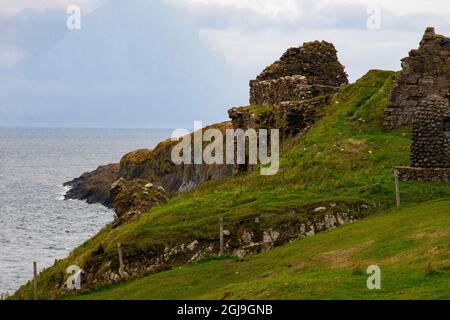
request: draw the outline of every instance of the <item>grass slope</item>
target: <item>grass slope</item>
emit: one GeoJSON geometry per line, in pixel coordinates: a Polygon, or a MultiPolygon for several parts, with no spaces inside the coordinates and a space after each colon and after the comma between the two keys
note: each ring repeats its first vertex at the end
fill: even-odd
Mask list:
{"type": "MultiPolygon", "coordinates": [[[[163,251],[165,246],[205,239],[217,240],[217,222],[220,216],[224,217],[226,230],[238,220],[259,216],[262,229],[275,228],[281,224],[304,220],[314,206],[336,202],[351,205],[359,203],[380,203],[380,210],[391,209],[395,202],[392,168],[396,165],[407,165],[409,161],[410,130],[385,131],[382,127],[382,116],[393,84],[394,72],[373,70],[355,83],[348,86],[334,98],[331,104],[322,108],[323,118],[303,137],[291,138],[284,142],[281,149],[280,170],[276,176],[261,176],[257,170],[225,181],[212,181],[187,194],[181,194],[171,199],[167,204],[153,209],[148,213],[131,222],[116,229],[109,225],[94,237],[73,251],[70,255],[42,273],[38,280],[39,296],[43,298],[55,298],[55,284],[65,280],[67,266],[74,264],[84,267],[94,253],[101,248],[106,258],[115,261],[117,242],[124,244],[124,256],[138,255],[150,251],[163,251]]],[[[408,183],[402,185],[402,200],[405,205],[443,198],[450,199],[450,186],[427,183],[408,183]]],[[[23,299],[32,298],[32,284],[27,284],[16,293],[15,298],[23,299]]]]}
{"type": "Polygon", "coordinates": [[[200,262],[118,285],[78,297],[80,299],[450,299],[450,201],[434,201],[415,206],[373,215],[361,221],[322,233],[314,237],[296,241],[265,253],[238,260],[231,258],[200,262]],[[366,268],[370,265],[378,265],[381,269],[381,290],[368,290],[366,286],[367,277],[366,268]]]}

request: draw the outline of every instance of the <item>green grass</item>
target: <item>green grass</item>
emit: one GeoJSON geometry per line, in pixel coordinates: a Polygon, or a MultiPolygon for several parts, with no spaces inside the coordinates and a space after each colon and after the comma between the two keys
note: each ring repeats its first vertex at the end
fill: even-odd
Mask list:
{"type": "Polygon", "coordinates": [[[450,201],[435,201],[371,216],[361,221],[274,249],[266,253],[248,257],[242,260],[228,258],[202,262],[153,275],[82,295],[77,299],[450,299],[450,201]],[[368,290],[366,286],[368,275],[365,271],[369,265],[378,265],[381,269],[381,290],[368,290]],[[426,271],[430,262],[432,272],[426,271]]]}
{"type": "MultiPolygon", "coordinates": [[[[380,210],[387,210],[395,205],[393,174],[393,166],[409,164],[410,132],[409,128],[393,131],[385,131],[382,126],[382,114],[393,84],[394,72],[373,70],[354,84],[348,86],[333,98],[331,105],[320,107],[323,116],[305,136],[285,140],[281,149],[280,172],[273,176],[261,176],[257,170],[225,181],[211,181],[189,193],[177,195],[166,204],[156,208],[127,224],[115,229],[109,225],[93,238],[74,250],[69,256],[43,272],[39,278],[39,296],[45,298],[58,297],[55,285],[64,281],[66,267],[73,264],[83,267],[93,262],[92,255],[100,250],[104,255],[95,261],[102,269],[108,260],[115,255],[117,242],[124,244],[124,254],[128,257],[146,252],[161,252],[167,246],[199,240],[217,240],[217,220],[223,215],[226,229],[230,227],[238,220],[259,216],[262,229],[276,228],[280,225],[300,220],[311,214],[311,208],[332,202],[341,203],[350,206],[361,203],[377,204],[380,210]]],[[[450,186],[427,183],[402,183],[401,192],[402,200],[405,205],[419,204],[425,201],[450,198],[450,186]]],[[[26,299],[31,297],[32,285],[26,284],[16,293],[15,298],[26,299]]],[[[254,290],[254,298],[262,296],[256,284],[248,290],[254,290]]],[[[311,291],[316,282],[312,280],[311,291]]],[[[317,280],[322,274],[318,271],[317,280]]]]}

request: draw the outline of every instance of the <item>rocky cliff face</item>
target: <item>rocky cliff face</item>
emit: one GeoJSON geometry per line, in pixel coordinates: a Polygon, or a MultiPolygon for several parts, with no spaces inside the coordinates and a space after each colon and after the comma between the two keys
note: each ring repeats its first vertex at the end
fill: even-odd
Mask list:
{"type": "Polygon", "coordinates": [[[110,208],[112,207],[112,200],[110,192],[110,188],[114,181],[116,181],[119,177],[119,164],[111,164],[109,165],[101,166],[91,172],[84,173],[82,176],[64,184],[64,186],[72,187],[65,196],[66,199],[84,200],[91,204],[95,203],[99,203],[110,208]]]}
{"type": "MultiPolygon", "coordinates": [[[[196,187],[209,180],[220,180],[232,176],[233,172],[233,166],[229,165],[208,165],[204,164],[200,165],[176,165],[172,162],[171,155],[172,149],[179,142],[174,142],[170,140],[162,141],[154,150],[140,150],[129,153],[122,158],[120,165],[119,176],[129,180],[138,179],[142,179],[163,187],[169,194],[188,191],[196,187]]],[[[232,128],[230,121],[203,128],[203,130],[212,129],[218,129],[225,135],[226,130],[232,128]]]]}
{"type": "MultiPolygon", "coordinates": [[[[116,223],[121,223],[130,219],[133,215],[140,214],[159,204],[164,203],[164,199],[177,192],[186,192],[209,180],[218,180],[230,177],[237,172],[233,165],[193,165],[175,165],[171,158],[172,149],[179,142],[167,140],[158,144],[153,150],[147,149],[136,150],[125,155],[119,163],[100,167],[95,171],[86,173],[82,176],[64,184],[73,188],[66,195],[66,199],[86,200],[90,203],[100,203],[114,209],[117,215],[116,223]],[[155,186],[147,190],[142,190],[149,185],[155,186]],[[160,192],[152,192],[158,190],[160,192]]],[[[224,133],[232,127],[230,122],[224,122],[203,129],[217,129],[224,133]]]]}
{"type": "Polygon", "coordinates": [[[427,28],[418,49],[410,51],[409,56],[402,60],[402,70],[396,81],[390,98],[391,102],[385,111],[384,118],[384,126],[388,129],[393,129],[412,124],[413,116],[422,100],[433,93],[446,99],[450,86],[450,39],[441,35],[436,34],[434,28],[427,28]]]}

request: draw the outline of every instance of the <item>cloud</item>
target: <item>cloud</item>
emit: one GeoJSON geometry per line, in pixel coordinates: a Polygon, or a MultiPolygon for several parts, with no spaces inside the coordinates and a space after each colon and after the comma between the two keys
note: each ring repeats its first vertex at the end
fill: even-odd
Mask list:
{"type": "Polygon", "coordinates": [[[301,0],[257,0],[253,1],[231,0],[164,0],[192,16],[202,38],[215,50],[224,55],[230,64],[250,77],[254,77],[261,69],[275,60],[288,47],[301,45],[304,41],[319,40],[326,40],[334,43],[340,53],[340,58],[345,64],[351,79],[354,80],[363,75],[370,67],[399,69],[400,59],[406,56],[409,50],[417,47],[423,32],[427,26],[435,26],[438,32],[444,34],[450,33],[450,20],[447,15],[450,11],[450,2],[446,0],[423,1],[419,0],[378,1],[374,0],[319,0],[315,1],[301,0]],[[374,6],[380,9],[380,30],[370,30],[366,25],[371,12],[367,10],[374,6]]]}
{"type": "MultiPolygon", "coordinates": [[[[24,60],[7,72],[0,70],[0,125],[68,126],[151,127],[191,127],[194,120],[201,120],[206,124],[226,120],[226,110],[235,105],[245,103],[247,99],[246,79],[239,78],[219,54],[214,53],[199,37],[198,33],[189,19],[156,1],[130,0],[109,0],[105,5],[83,19],[81,31],[68,31],[64,22],[65,10],[57,9],[40,12],[30,9],[0,23],[0,44],[4,41],[10,53],[12,44],[21,44],[29,53],[24,60]],[[11,35],[7,40],[3,40],[2,34],[11,35]],[[3,27],[12,32],[1,32],[3,27]]],[[[14,63],[11,58],[7,65],[14,63]]]]}
{"type": "Polygon", "coordinates": [[[234,8],[240,10],[250,10],[258,14],[273,18],[278,16],[285,17],[296,17],[308,15],[312,7],[322,10],[338,5],[346,5],[371,6],[376,5],[381,7],[386,10],[393,12],[397,15],[407,15],[424,13],[435,14],[442,14],[446,12],[450,12],[450,2],[447,0],[431,0],[427,1],[419,0],[399,0],[393,1],[371,0],[317,0],[313,1],[307,0],[164,0],[173,5],[188,8],[192,11],[198,11],[207,6],[220,7],[224,9],[229,8],[234,8]]]}
{"type": "Polygon", "coordinates": [[[398,70],[402,59],[413,48],[417,48],[423,32],[427,26],[435,26],[438,33],[450,35],[450,0],[421,0],[377,1],[355,0],[101,0],[2,0],[0,4],[0,82],[4,84],[0,89],[0,122],[8,124],[23,120],[27,114],[33,114],[28,123],[54,123],[71,125],[85,122],[116,126],[176,125],[198,119],[210,121],[223,119],[227,109],[233,105],[244,104],[248,97],[247,82],[275,60],[289,47],[298,46],[307,41],[324,40],[335,43],[340,58],[353,82],[372,68],[398,70]],[[66,7],[70,4],[80,4],[85,15],[81,32],[68,31],[65,22],[67,18],[66,7]],[[381,9],[381,30],[367,29],[368,5],[378,4],[381,9]],[[160,6],[160,1],[170,6],[160,6]]]}
{"type": "Polygon", "coordinates": [[[13,68],[21,59],[25,57],[26,53],[25,51],[18,47],[7,45],[0,45],[0,69],[5,68],[13,68]]]}
{"type": "Polygon", "coordinates": [[[22,10],[31,9],[39,11],[44,11],[52,9],[64,9],[71,5],[79,5],[82,9],[83,13],[87,14],[93,11],[105,3],[105,0],[2,0],[0,3],[0,16],[6,17],[10,17],[14,16],[22,11],[22,10]]]}

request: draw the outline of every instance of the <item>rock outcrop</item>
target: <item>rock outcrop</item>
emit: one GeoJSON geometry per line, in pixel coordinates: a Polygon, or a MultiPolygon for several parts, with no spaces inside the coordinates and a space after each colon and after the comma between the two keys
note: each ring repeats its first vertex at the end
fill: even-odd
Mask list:
{"type": "Polygon", "coordinates": [[[166,192],[161,186],[157,186],[141,179],[136,179],[131,181],[121,178],[112,184],[110,191],[113,201],[113,206],[117,217],[113,223],[113,227],[116,227],[128,221],[136,216],[146,212],[156,206],[166,203],[168,199],[166,192]]]}
{"type": "Polygon", "coordinates": [[[441,35],[436,34],[434,28],[427,28],[418,49],[410,51],[409,56],[402,60],[402,70],[395,82],[394,87],[390,98],[391,104],[385,109],[384,120],[384,125],[386,129],[394,129],[406,125],[410,125],[421,100],[432,94],[446,98],[450,87],[450,39],[441,35]]]}
{"type": "Polygon", "coordinates": [[[110,192],[110,188],[113,182],[119,178],[119,164],[109,164],[111,165],[100,166],[94,171],[85,173],[80,177],[66,183],[63,185],[71,188],[65,195],[65,199],[85,200],[90,204],[99,203],[110,208],[112,207],[112,198],[110,192]]]}
{"type": "MultiPolygon", "coordinates": [[[[196,187],[209,180],[218,180],[230,177],[237,172],[233,165],[214,165],[198,164],[176,165],[172,162],[171,155],[173,147],[179,142],[167,140],[158,144],[153,150],[147,149],[142,149],[131,152],[123,156],[119,164],[112,164],[107,166],[103,166],[92,172],[85,173],[80,177],[65,184],[73,188],[66,194],[66,199],[86,200],[90,203],[100,203],[121,212],[126,211],[125,206],[121,202],[118,207],[115,198],[118,193],[111,193],[110,189],[114,182],[121,178],[131,183],[132,181],[137,180],[139,184],[146,184],[150,183],[162,187],[168,196],[177,192],[186,192],[196,187]]],[[[202,129],[217,129],[224,133],[228,129],[232,129],[231,122],[225,122],[202,129]]],[[[191,137],[191,141],[195,140],[191,137]]],[[[133,208],[132,204],[129,208],[133,208]]]]}
{"type": "MultiPolygon", "coordinates": [[[[163,187],[167,193],[172,194],[178,192],[186,192],[200,185],[206,181],[223,179],[232,176],[234,172],[234,166],[225,164],[221,165],[192,164],[182,165],[176,165],[172,162],[171,155],[173,147],[179,143],[176,141],[166,140],[157,145],[153,150],[140,150],[132,152],[124,156],[120,163],[120,167],[119,176],[129,180],[142,179],[163,187]]],[[[225,135],[226,130],[232,128],[230,121],[206,127],[202,130],[213,129],[218,129],[225,135]]],[[[195,140],[191,137],[191,141],[195,140]]],[[[203,146],[205,148],[206,142],[203,146]]]]}

